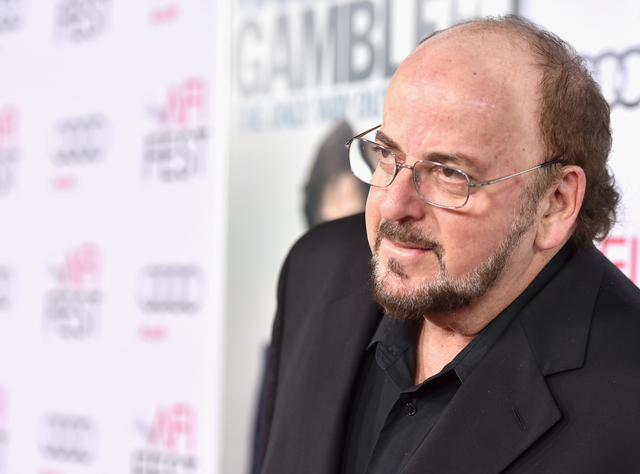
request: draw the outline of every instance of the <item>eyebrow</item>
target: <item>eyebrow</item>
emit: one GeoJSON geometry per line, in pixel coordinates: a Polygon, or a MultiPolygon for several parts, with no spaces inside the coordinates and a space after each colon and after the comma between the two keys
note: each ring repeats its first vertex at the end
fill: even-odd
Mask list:
{"type": "Polygon", "coordinates": [[[454,167],[462,167],[468,169],[472,169],[477,172],[480,171],[477,161],[468,155],[461,153],[448,154],[437,152],[431,152],[424,154],[422,159],[429,161],[433,161],[447,165],[454,165],[454,167]]]}
{"type": "Polygon", "coordinates": [[[379,129],[378,129],[375,136],[376,140],[382,142],[380,143],[386,146],[386,147],[391,148],[400,152],[400,146],[392,139],[379,129]]]}
{"type": "MultiPolygon", "coordinates": [[[[481,167],[478,165],[477,161],[470,156],[462,153],[457,153],[449,154],[438,152],[429,152],[424,154],[421,158],[423,160],[436,162],[444,164],[448,166],[460,167],[477,172],[481,171],[481,167]]],[[[392,149],[392,151],[402,154],[400,147],[397,143],[382,131],[379,128],[376,134],[376,139],[383,145],[392,149]]]]}

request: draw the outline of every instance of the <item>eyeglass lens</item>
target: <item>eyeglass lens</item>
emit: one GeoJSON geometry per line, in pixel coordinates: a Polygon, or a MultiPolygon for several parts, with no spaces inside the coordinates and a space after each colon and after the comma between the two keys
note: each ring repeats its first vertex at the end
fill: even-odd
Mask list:
{"type": "MultiPolygon", "coordinates": [[[[458,170],[437,163],[425,161],[419,161],[414,165],[413,178],[415,187],[422,199],[431,204],[442,207],[455,208],[463,206],[467,201],[469,194],[469,181],[467,176],[458,170]]],[[[372,186],[381,187],[389,186],[399,171],[395,156],[391,151],[377,143],[360,138],[352,141],[349,151],[349,159],[352,172],[358,179],[372,186]]]]}

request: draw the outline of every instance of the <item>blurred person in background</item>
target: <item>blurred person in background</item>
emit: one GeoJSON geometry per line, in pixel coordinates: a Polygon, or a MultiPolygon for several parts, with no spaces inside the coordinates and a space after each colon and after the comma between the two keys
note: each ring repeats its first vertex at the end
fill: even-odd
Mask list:
{"type": "Polygon", "coordinates": [[[348,152],[344,145],[353,135],[352,129],[346,121],[342,121],[333,128],[320,146],[305,188],[305,205],[304,209],[308,227],[310,228],[320,223],[363,212],[369,186],[354,177],[349,168],[348,152]]]}

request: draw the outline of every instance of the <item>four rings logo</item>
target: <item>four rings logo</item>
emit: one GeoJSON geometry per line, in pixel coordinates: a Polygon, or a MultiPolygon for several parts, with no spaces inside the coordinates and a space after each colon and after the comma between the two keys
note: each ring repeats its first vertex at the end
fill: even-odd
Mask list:
{"type": "Polygon", "coordinates": [[[37,442],[39,451],[43,458],[72,463],[89,464],[95,459],[98,449],[98,431],[96,422],[89,417],[80,415],[56,413],[48,413],[41,417],[38,429],[38,437],[37,442]]]}
{"type": "Polygon", "coordinates": [[[610,51],[606,51],[594,56],[583,56],[593,71],[596,78],[601,85],[605,96],[611,107],[620,106],[631,108],[640,106],[640,46],[634,46],[620,53],[610,51]]]}
{"type": "Polygon", "coordinates": [[[199,266],[190,264],[182,265],[150,265],[143,268],[139,275],[136,290],[138,304],[143,312],[148,313],[183,314],[193,314],[199,311],[203,303],[205,295],[205,274],[199,266]]]}
{"type": "Polygon", "coordinates": [[[22,14],[23,0],[5,0],[0,2],[0,34],[6,32],[16,30],[21,25],[22,19],[22,14]]]}
{"type": "Polygon", "coordinates": [[[71,42],[80,42],[96,38],[101,35],[108,25],[110,20],[111,6],[111,0],[59,0],[57,7],[55,30],[58,37],[71,42]]]}
{"type": "Polygon", "coordinates": [[[58,165],[65,165],[97,162],[104,158],[108,144],[109,134],[109,128],[107,118],[101,115],[90,115],[78,117],[70,117],[59,120],[53,128],[50,156],[54,163],[58,165]]]}

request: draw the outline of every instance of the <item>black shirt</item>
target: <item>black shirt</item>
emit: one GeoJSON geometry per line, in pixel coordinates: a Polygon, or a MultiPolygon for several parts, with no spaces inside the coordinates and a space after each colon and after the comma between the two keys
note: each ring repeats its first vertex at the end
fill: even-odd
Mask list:
{"type": "Polygon", "coordinates": [[[396,321],[384,315],[366,352],[351,407],[343,457],[343,474],[390,474],[398,472],[402,469],[434,426],[458,390],[515,317],[551,279],[573,252],[571,245],[566,244],[544,268],[523,293],[495,318],[447,365],[438,373],[416,386],[412,385],[416,361],[415,341],[419,323],[414,321],[396,321]]]}

